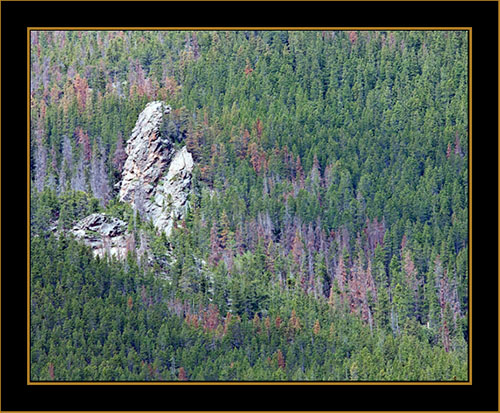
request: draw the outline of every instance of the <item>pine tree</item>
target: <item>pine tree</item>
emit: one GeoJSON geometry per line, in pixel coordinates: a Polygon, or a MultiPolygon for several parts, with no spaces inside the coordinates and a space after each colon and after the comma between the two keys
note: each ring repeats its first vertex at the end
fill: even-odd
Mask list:
{"type": "Polygon", "coordinates": [[[217,226],[215,221],[214,220],[210,233],[210,249],[211,251],[209,259],[212,265],[216,265],[220,259],[221,257],[221,250],[217,226]]]}
{"type": "Polygon", "coordinates": [[[220,248],[225,249],[228,245],[229,238],[230,236],[230,225],[228,217],[225,210],[222,212],[221,221],[221,228],[219,238],[219,242],[220,248]]]}

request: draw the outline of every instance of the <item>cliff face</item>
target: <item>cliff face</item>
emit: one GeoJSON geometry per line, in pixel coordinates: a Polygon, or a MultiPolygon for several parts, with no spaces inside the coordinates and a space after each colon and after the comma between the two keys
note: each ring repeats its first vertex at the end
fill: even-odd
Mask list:
{"type": "Polygon", "coordinates": [[[171,233],[174,221],[183,218],[187,210],[187,201],[191,185],[192,170],[194,165],[192,157],[185,147],[177,150],[174,147],[174,138],[160,130],[163,118],[170,113],[170,107],[162,102],[156,101],[148,104],[140,115],[127,143],[126,151],[127,157],[124,167],[119,195],[120,200],[131,204],[133,208],[139,212],[143,218],[152,220],[153,224],[161,231],[165,232],[168,237],[171,233]]]}

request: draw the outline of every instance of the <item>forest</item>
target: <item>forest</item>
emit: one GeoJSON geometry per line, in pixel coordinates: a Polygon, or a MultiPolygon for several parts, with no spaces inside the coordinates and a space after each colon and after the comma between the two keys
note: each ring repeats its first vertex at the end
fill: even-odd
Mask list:
{"type": "Polygon", "coordinates": [[[361,31],[258,31],[254,30],[146,31],[32,31],[30,49],[30,380],[34,381],[403,381],[467,381],[469,377],[469,255],[468,32],[439,30],[361,31]],[[162,127],[161,134],[176,136],[193,156],[194,168],[187,212],[168,237],[117,195],[127,155],[125,148],[140,113],[152,100],[168,103],[178,132],[162,127]],[[97,256],[67,231],[78,221],[92,213],[104,213],[125,221],[133,237],[125,257],[97,256]]]}

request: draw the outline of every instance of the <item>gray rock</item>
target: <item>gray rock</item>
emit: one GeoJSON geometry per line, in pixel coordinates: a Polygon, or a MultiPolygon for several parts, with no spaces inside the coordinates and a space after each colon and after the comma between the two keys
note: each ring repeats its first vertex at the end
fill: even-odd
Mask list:
{"type": "Polygon", "coordinates": [[[175,220],[181,219],[185,216],[187,209],[187,201],[191,187],[192,170],[194,165],[192,156],[185,147],[175,151],[172,139],[167,136],[161,136],[159,131],[163,115],[170,112],[170,107],[162,102],[156,101],[149,103],[139,117],[126,146],[127,157],[122,174],[122,178],[119,195],[120,200],[129,203],[142,214],[143,218],[151,219],[154,225],[169,237],[175,220]]]}
{"type": "Polygon", "coordinates": [[[75,224],[69,232],[73,234],[76,238],[92,248],[94,255],[103,257],[106,254],[120,258],[125,258],[127,253],[127,241],[131,235],[127,231],[127,223],[117,218],[105,214],[95,213],[88,216],[75,224]]]}

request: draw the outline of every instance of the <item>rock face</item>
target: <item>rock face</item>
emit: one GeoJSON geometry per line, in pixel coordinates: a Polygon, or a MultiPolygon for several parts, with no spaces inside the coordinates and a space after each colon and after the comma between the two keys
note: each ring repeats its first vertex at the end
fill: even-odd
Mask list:
{"type": "Polygon", "coordinates": [[[162,102],[156,101],[149,103],[140,115],[128,141],[126,149],[127,157],[123,171],[119,195],[119,199],[129,203],[140,213],[143,218],[150,219],[159,230],[165,232],[168,237],[171,233],[174,221],[184,217],[187,209],[187,201],[190,189],[193,166],[193,158],[185,147],[176,151],[174,146],[173,138],[161,133],[160,129],[164,115],[170,113],[170,107],[162,102]]]}
{"type": "Polygon", "coordinates": [[[174,221],[184,218],[187,208],[187,201],[191,185],[191,181],[193,165],[193,160],[191,155],[184,146],[182,149],[176,152],[170,164],[166,175],[161,181],[151,200],[150,215],[155,226],[165,231],[167,236],[171,233],[174,221]]]}
{"type": "Polygon", "coordinates": [[[130,237],[127,231],[127,223],[117,218],[99,213],[94,213],[79,221],[70,231],[76,238],[92,248],[94,255],[103,257],[106,253],[110,256],[114,255],[117,259],[126,257],[127,251],[127,241],[130,237]]]}

